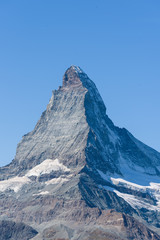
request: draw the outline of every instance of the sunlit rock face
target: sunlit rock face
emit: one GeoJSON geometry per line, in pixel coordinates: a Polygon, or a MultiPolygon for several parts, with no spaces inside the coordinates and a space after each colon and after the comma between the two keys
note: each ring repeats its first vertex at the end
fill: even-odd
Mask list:
{"type": "Polygon", "coordinates": [[[16,223],[21,222],[31,227],[28,234],[35,233],[27,239],[31,239],[105,239],[159,239],[160,201],[160,153],[142,143],[126,130],[116,127],[106,114],[106,107],[95,85],[83,71],[80,67],[72,66],[64,73],[63,84],[58,90],[54,90],[47,108],[36,125],[33,131],[23,136],[22,141],[18,144],[15,158],[10,164],[0,169],[0,203],[1,213],[0,220],[11,221],[16,223]]]}

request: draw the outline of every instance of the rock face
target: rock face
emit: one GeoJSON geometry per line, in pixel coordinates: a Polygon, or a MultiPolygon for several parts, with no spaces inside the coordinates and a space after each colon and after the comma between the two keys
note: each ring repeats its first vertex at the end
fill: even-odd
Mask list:
{"type": "Polygon", "coordinates": [[[17,223],[10,221],[0,221],[0,240],[5,240],[9,239],[16,240],[28,240],[34,237],[37,233],[34,229],[29,226],[26,225],[22,223],[17,223]]]}
{"type": "MultiPolygon", "coordinates": [[[[160,239],[159,233],[160,207],[160,153],[142,143],[126,130],[116,127],[106,114],[106,109],[102,99],[95,85],[79,67],[71,66],[64,74],[62,87],[54,91],[46,110],[41,117],[33,131],[23,136],[22,140],[18,145],[15,159],[8,165],[0,169],[0,209],[1,213],[0,220],[22,222],[32,227],[39,234],[31,236],[29,232],[26,239],[44,240],[59,239],[85,240],[94,239],[108,240],[115,239],[160,239]]],[[[19,230],[20,237],[23,231],[19,230]]]]}

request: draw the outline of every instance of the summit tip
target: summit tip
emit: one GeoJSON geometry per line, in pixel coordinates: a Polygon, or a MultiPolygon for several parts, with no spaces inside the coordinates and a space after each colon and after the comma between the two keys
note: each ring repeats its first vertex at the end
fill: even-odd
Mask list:
{"type": "Polygon", "coordinates": [[[83,74],[84,73],[82,69],[79,66],[71,65],[66,71],[63,77],[63,86],[76,85],[81,82],[79,74],[83,74]]]}

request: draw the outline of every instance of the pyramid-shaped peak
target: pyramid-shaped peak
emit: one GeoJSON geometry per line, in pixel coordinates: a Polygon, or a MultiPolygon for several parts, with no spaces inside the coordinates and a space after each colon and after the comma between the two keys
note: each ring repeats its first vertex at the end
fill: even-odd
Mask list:
{"type": "Polygon", "coordinates": [[[0,223],[0,229],[6,229],[0,235],[0,239],[4,240],[9,228],[9,233],[13,236],[12,240],[24,239],[31,239],[31,233],[39,234],[33,239],[48,239],[48,234],[52,233],[53,239],[70,239],[71,234],[73,239],[92,239],[93,234],[100,239],[118,239],[118,236],[125,235],[123,239],[160,240],[160,236],[147,228],[149,218],[149,226],[159,233],[160,208],[159,204],[160,194],[159,190],[160,180],[160,154],[138,140],[126,130],[115,126],[106,114],[106,109],[102,99],[93,81],[77,66],[72,66],[66,70],[63,80],[63,86],[54,91],[46,109],[32,132],[24,135],[17,147],[16,155],[13,161],[7,166],[0,168],[0,204],[1,208],[0,223]],[[31,230],[23,237],[19,238],[23,233],[24,227],[31,230]],[[21,226],[17,227],[18,220],[23,221],[21,226]],[[112,234],[108,227],[112,227],[112,234]],[[136,219],[142,222],[140,224],[136,219]]]}
{"type": "Polygon", "coordinates": [[[67,90],[70,89],[75,89],[81,87],[87,89],[87,90],[90,94],[91,97],[92,95],[92,101],[97,102],[101,105],[101,110],[102,108],[105,113],[106,111],[106,109],[102,99],[97,89],[95,84],[94,83],[82,69],[78,66],[73,65],[67,69],[63,77],[63,89],[67,90]]]}
{"type": "Polygon", "coordinates": [[[76,73],[84,73],[84,71],[78,66],[73,65],[67,69],[67,71],[70,70],[76,73]]]}
{"type": "Polygon", "coordinates": [[[66,87],[72,86],[76,86],[80,84],[82,84],[81,79],[82,74],[83,76],[87,76],[86,75],[82,69],[78,66],[73,65],[67,69],[63,77],[63,85],[64,87],[68,86],[66,87]]]}

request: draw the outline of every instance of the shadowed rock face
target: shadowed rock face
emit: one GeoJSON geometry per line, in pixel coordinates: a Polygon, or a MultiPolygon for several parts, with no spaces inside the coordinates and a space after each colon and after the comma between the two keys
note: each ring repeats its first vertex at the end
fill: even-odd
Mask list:
{"type": "Polygon", "coordinates": [[[31,227],[26,225],[22,223],[17,223],[10,221],[0,221],[0,240],[10,240],[8,239],[17,240],[28,240],[33,238],[37,233],[37,231],[32,228],[31,227]]]}
{"type": "MultiPolygon", "coordinates": [[[[149,228],[153,228],[158,234],[160,216],[159,211],[160,187],[160,154],[136,139],[125,129],[117,128],[106,114],[106,108],[100,95],[95,85],[79,67],[71,66],[64,74],[62,87],[54,91],[46,110],[42,115],[32,132],[25,134],[17,147],[15,159],[8,165],[0,169],[0,202],[1,220],[12,220],[16,222],[23,222],[34,228],[38,233],[33,239],[37,240],[42,239],[73,239],[152,239],[160,239],[158,235],[149,228]]],[[[18,231],[21,237],[21,227],[18,231]]]]}

